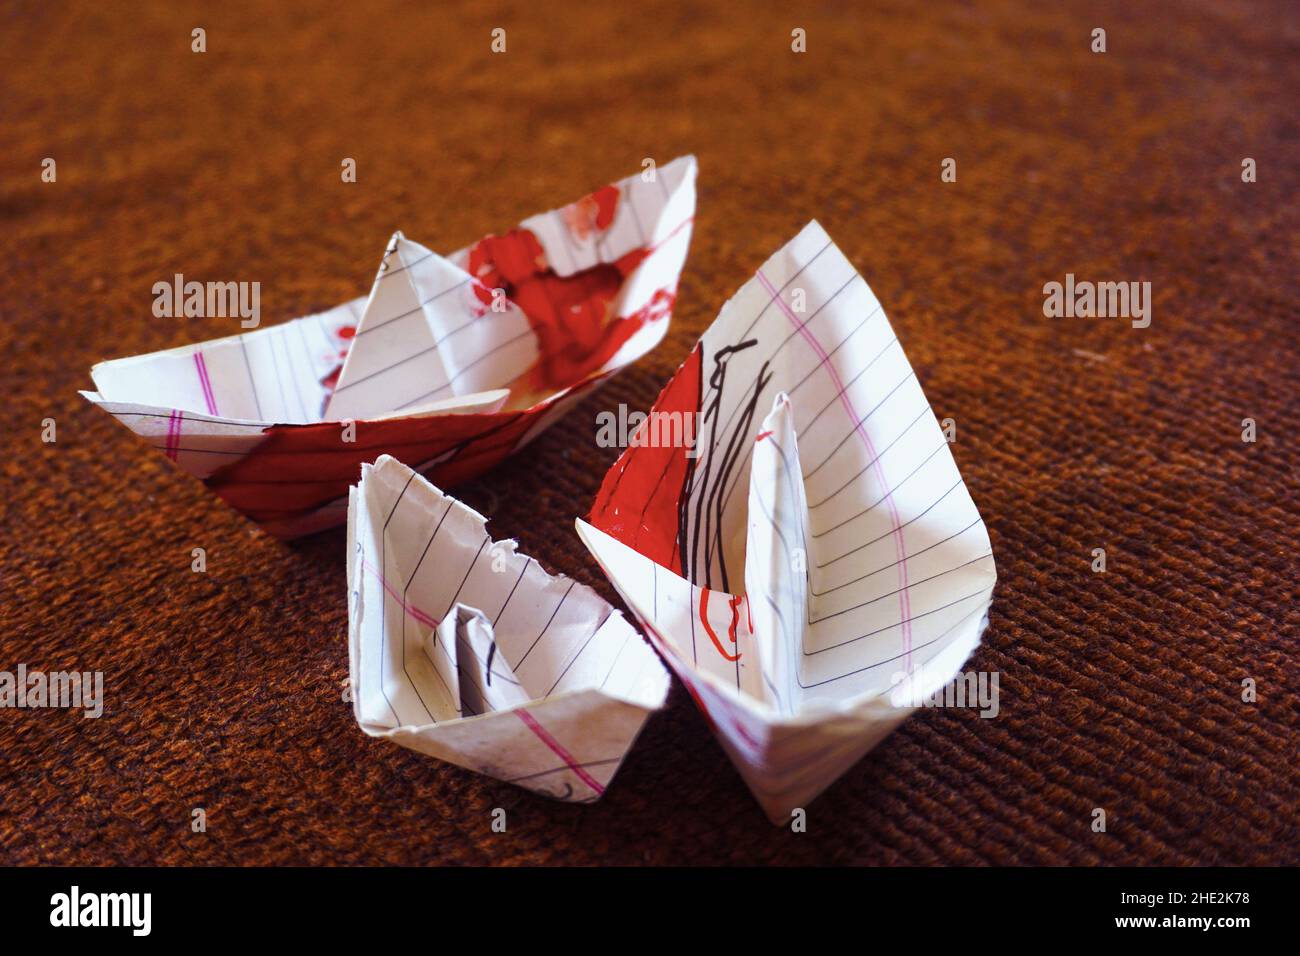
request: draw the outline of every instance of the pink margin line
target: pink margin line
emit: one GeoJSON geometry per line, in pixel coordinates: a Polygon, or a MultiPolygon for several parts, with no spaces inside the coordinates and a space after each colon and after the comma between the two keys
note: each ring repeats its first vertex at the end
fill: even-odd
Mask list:
{"type": "Polygon", "coordinates": [[[440,623],[440,621],[417,607],[406,602],[402,595],[398,593],[395,587],[388,582],[384,575],[367,560],[364,564],[365,569],[371,572],[376,577],[387,592],[396,599],[406,612],[417,621],[427,626],[436,628],[440,623]]]}
{"type": "Polygon", "coordinates": [[[604,789],[601,784],[581,767],[574,757],[548,732],[540,724],[532,714],[522,707],[513,711],[526,726],[544,743],[591,789],[599,796],[604,794],[604,789]]]}
{"type": "Polygon", "coordinates": [[[172,408],[168,423],[168,432],[164,452],[171,461],[177,461],[178,447],[181,427],[182,413],[178,410],[172,408]]]}
{"type": "MultiPolygon", "coordinates": [[[[844,385],[824,349],[807,328],[807,321],[801,323],[780,297],[778,292],[760,270],[755,275],[768,293],[818,355],[822,363],[830,374],[837,389],[842,403],[864,444],[868,454],[873,461],[873,468],[883,488],[889,489],[880,460],[871,441],[850,402],[844,385]]],[[[911,673],[911,653],[910,600],[907,593],[906,553],[899,513],[890,491],[886,496],[890,512],[898,559],[900,588],[899,597],[903,642],[905,654],[905,668],[911,673]]]]}
{"type": "Polygon", "coordinates": [[[219,415],[205,360],[201,350],[196,350],[193,354],[195,364],[209,414],[219,415]]]}

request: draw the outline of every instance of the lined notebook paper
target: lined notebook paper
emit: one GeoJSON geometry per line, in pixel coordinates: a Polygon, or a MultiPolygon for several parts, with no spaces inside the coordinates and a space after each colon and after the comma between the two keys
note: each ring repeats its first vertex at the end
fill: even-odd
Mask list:
{"type": "Polygon", "coordinates": [[[662,707],[670,678],[655,654],[623,616],[589,588],[545,571],[537,561],[518,552],[514,541],[492,541],[482,517],[388,455],[364,467],[361,482],[351,492],[348,519],[349,657],[355,716],[365,733],[560,800],[589,803],[602,796],[650,712],[662,707]]]}
{"type": "Polygon", "coordinates": [[[768,261],[730,300],[662,394],[633,445],[608,473],[588,520],[576,523],[584,542],[696,700],[760,804],[775,822],[785,822],[900,723],[921,696],[951,680],[978,643],[986,622],[996,574],[987,532],[901,344],[869,286],[815,221],[768,261]],[[650,430],[683,415],[695,416],[695,448],[655,442],[650,430]],[[906,702],[895,691],[909,687],[906,702]]]}

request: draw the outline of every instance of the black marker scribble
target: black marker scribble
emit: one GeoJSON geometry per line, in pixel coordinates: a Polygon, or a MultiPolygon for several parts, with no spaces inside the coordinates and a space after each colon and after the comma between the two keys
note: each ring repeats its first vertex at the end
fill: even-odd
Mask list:
{"type": "Polygon", "coordinates": [[[563,782],[563,789],[557,786],[546,787],[542,786],[530,787],[536,793],[554,799],[564,801],[570,801],[574,794],[574,788],[570,782],[563,782]]]}
{"type": "Polygon", "coordinates": [[[759,344],[756,338],[720,349],[713,357],[713,366],[709,381],[714,396],[702,411],[703,422],[710,428],[708,454],[705,458],[703,472],[688,473],[688,485],[679,502],[679,542],[684,577],[694,580],[691,566],[702,558],[704,582],[710,582],[714,555],[717,559],[721,589],[730,593],[722,535],[723,490],[746,447],[759,398],[772,376],[769,370],[770,361],[764,361],[755,379],[745,389],[753,391],[740,409],[741,415],[728,434],[719,436],[719,421],[726,381],[727,359],[732,355],[759,344]],[[711,452],[725,439],[718,467],[714,468],[711,452]],[[691,522],[690,507],[695,507],[693,532],[688,529],[691,522]],[[699,553],[703,536],[703,554],[699,553]],[[691,495],[698,487],[699,495],[691,495]]]}

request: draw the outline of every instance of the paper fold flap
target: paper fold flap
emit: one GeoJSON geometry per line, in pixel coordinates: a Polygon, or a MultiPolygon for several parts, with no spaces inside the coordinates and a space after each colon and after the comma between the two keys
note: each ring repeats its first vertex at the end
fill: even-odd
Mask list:
{"type": "Polygon", "coordinates": [[[538,361],[538,343],[523,312],[509,299],[486,292],[461,267],[397,233],[391,238],[325,414],[327,420],[370,418],[509,385],[538,361]]]}
{"type": "Polygon", "coordinates": [[[809,516],[789,396],[779,393],[756,438],[749,487],[749,519],[746,546],[745,583],[748,612],[765,680],[762,685],[763,699],[778,713],[794,715],[803,703],[799,667],[805,651],[806,626],[809,619],[809,516]]]}
{"type": "Polygon", "coordinates": [[[528,702],[530,698],[503,655],[499,654],[491,621],[482,611],[457,602],[443,619],[439,626],[425,638],[426,651],[431,657],[441,654],[455,662],[456,678],[454,685],[459,691],[459,713],[451,716],[476,716],[495,710],[502,710],[528,702]]]}

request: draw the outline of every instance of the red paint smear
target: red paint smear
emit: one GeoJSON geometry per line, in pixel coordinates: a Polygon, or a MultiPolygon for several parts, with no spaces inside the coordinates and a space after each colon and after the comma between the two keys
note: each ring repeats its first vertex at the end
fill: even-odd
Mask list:
{"type": "MultiPolygon", "coordinates": [[[[682,565],[677,546],[679,500],[687,477],[694,469],[696,460],[686,457],[688,448],[637,446],[626,450],[615,465],[605,476],[588,519],[591,524],[664,567],[681,575],[682,565]]],[[[699,411],[702,353],[698,344],[652,406],[655,411],[694,415],[699,411]]]]}
{"type": "Polygon", "coordinates": [[[773,434],[771,430],[765,431],[758,434],[755,439],[755,443],[759,442],[773,434]]]}
{"type": "MultiPolygon", "coordinates": [[[[651,251],[639,248],[612,263],[601,263],[563,278],[555,272],[534,232],[520,226],[500,236],[488,235],[470,249],[467,269],[482,284],[474,289],[482,304],[490,305],[494,289],[499,288],[524,312],[538,338],[541,357],[530,384],[538,390],[567,388],[606,363],[641,327],[671,309],[671,298],[665,310],[659,297],[673,294],[662,289],[650,306],[628,316],[613,316],[610,306],[626,280],[651,251]]],[[[560,211],[570,233],[581,243],[606,230],[612,224],[620,197],[618,188],[608,185],[560,211]]]]}
{"type": "Polygon", "coordinates": [[[591,378],[577,388],[552,397],[526,410],[354,422],[355,442],[342,442],[342,423],[324,422],[305,425],[276,425],[265,428],[263,441],[249,454],[210,475],[204,482],[221,498],[275,535],[296,535],[295,522],[319,507],[347,496],[349,487],[359,481],[361,466],[386,453],[417,469],[439,487],[449,488],[470,480],[505,460],[534,426],[559,401],[589,392],[608,378],[609,373],[591,378]],[[424,463],[450,454],[450,460],[422,469],[424,463]]]}
{"type": "MultiPolygon", "coordinates": [[[[729,662],[739,661],[740,654],[731,655],[722,646],[708,619],[707,613],[708,597],[711,592],[709,588],[701,588],[699,614],[704,628],[720,655],[729,662]]],[[[734,645],[735,642],[735,629],[736,617],[734,599],[732,605],[733,619],[731,626],[731,638],[734,645]]]]}
{"type": "Polygon", "coordinates": [[[455,458],[424,473],[442,488],[468,480],[505,459],[545,408],[540,406],[525,412],[446,416],[355,422],[355,442],[342,442],[342,425],[334,421],[302,426],[278,425],[266,429],[264,441],[253,452],[210,476],[206,482],[227,503],[274,531],[275,522],[286,522],[347,494],[349,486],[359,480],[361,465],[386,452],[414,467],[459,448],[455,458]]]}
{"type": "MultiPolygon", "coordinates": [[[[653,622],[637,614],[637,619],[650,637],[652,644],[677,675],[711,730],[724,740],[725,734],[719,721],[706,703],[700,689],[706,686],[702,681],[697,688],[698,676],[692,667],[684,662],[673,649],[672,645],[655,626],[653,622]]],[[[762,745],[732,711],[731,705],[724,699],[719,698],[719,707],[731,718],[728,725],[753,749],[758,750],[762,745]]],[[[608,569],[601,563],[602,570],[609,576],[608,569]]]]}
{"type": "Polygon", "coordinates": [[[591,234],[604,231],[612,224],[620,197],[620,190],[616,186],[608,185],[572,204],[563,208],[561,214],[567,227],[578,241],[585,241],[591,234]]]}
{"type": "MultiPolygon", "coordinates": [[[[331,371],[321,381],[328,394],[332,394],[336,386],[349,351],[350,345],[339,350],[337,354],[337,363],[331,371]]],[[[356,335],[356,326],[350,325],[343,325],[336,332],[337,337],[345,341],[351,341],[356,335]]]]}
{"type": "Polygon", "coordinates": [[[502,236],[488,236],[470,249],[469,272],[483,284],[475,290],[481,301],[490,304],[493,290],[499,287],[525,314],[539,342],[540,358],[531,383],[537,389],[553,390],[568,387],[605,364],[630,337],[650,319],[647,309],[627,317],[612,316],[610,304],[622,289],[625,279],[645,257],[641,249],[611,264],[603,263],[562,278],[549,267],[537,238],[527,229],[515,229],[502,236]]]}
{"type": "MultiPolygon", "coordinates": [[[[707,686],[701,681],[697,688],[698,674],[677,655],[672,645],[655,626],[653,622],[637,614],[637,619],[651,638],[651,642],[680,679],[688,694],[694,702],[711,730],[725,740],[722,725],[706,703],[700,689],[707,686]]],[[[723,698],[718,698],[719,709],[726,712],[730,719],[728,727],[736,732],[753,750],[761,749],[761,744],[733,712],[730,704],[723,698]]],[[[602,563],[601,567],[608,577],[609,572],[602,563]]]]}

